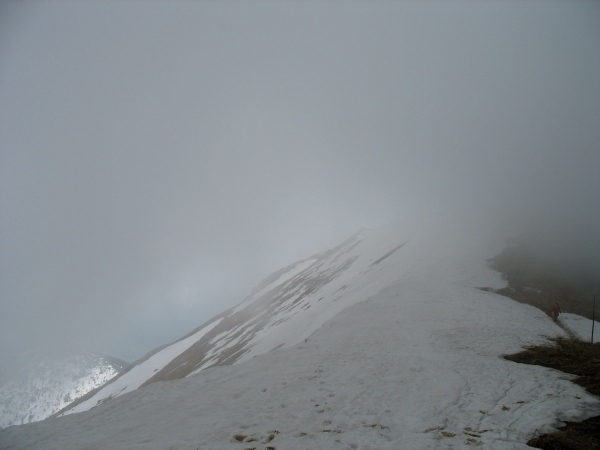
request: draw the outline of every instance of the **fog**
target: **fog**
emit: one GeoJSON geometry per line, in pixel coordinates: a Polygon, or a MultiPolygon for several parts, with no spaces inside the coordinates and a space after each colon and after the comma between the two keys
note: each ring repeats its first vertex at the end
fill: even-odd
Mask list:
{"type": "Polygon", "coordinates": [[[591,272],[600,259],[600,3],[592,2],[64,2],[2,2],[0,18],[0,367],[8,367],[19,352],[80,347],[132,360],[157,346],[178,338],[221,311],[240,302],[263,277],[284,266],[337,244],[362,227],[376,227],[407,216],[451,212],[465,221],[484,216],[498,237],[531,234],[552,256],[567,257],[591,272]]]}

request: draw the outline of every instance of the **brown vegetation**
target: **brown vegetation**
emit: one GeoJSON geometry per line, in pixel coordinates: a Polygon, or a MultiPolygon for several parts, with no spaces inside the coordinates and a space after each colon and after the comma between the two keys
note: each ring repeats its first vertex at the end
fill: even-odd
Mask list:
{"type": "MultiPolygon", "coordinates": [[[[573,381],[587,389],[591,394],[600,395],[600,344],[592,344],[575,340],[555,339],[555,346],[542,346],[534,347],[513,355],[504,356],[507,359],[519,363],[539,365],[556,369],[579,376],[573,381]]],[[[600,415],[581,422],[566,422],[564,427],[559,428],[557,432],[537,437],[526,443],[530,446],[547,450],[587,450],[600,449],[600,415]]]]}
{"type": "Polygon", "coordinates": [[[559,428],[559,432],[540,436],[531,440],[527,443],[529,446],[546,450],[593,450],[600,449],[600,415],[581,422],[565,422],[566,426],[559,428]]]}
{"type": "Polygon", "coordinates": [[[592,319],[592,297],[593,293],[590,289],[590,284],[572,276],[567,276],[559,271],[524,243],[507,247],[504,251],[488,261],[490,267],[502,273],[510,285],[494,292],[536,307],[550,315],[551,306],[557,301],[563,311],[576,314],[592,319]]]}
{"type": "Polygon", "coordinates": [[[506,359],[520,363],[538,365],[555,369],[579,376],[573,382],[580,385],[588,390],[592,394],[600,396],[600,343],[591,344],[586,342],[568,339],[552,339],[556,346],[542,346],[534,347],[513,355],[504,356],[506,359]]]}

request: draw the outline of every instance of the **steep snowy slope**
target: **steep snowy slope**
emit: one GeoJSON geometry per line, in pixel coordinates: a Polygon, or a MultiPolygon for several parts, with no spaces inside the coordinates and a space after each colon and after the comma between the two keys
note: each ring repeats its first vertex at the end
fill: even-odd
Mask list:
{"type": "Polygon", "coordinates": [[[124,361],[91,353],[78,352],[58,357],[48,357],[42,354],[23,355],[22,362],[10,379],[3,381],[0,385],[0,429],[9,426],[43,420],[93,389],[104,384],[119,373],[127,365],[124,361]]]}
{"type": "Polygon", "coordinates": [[[398,274],[415,244],[408,241],[409,235],[386,231],[372,232],[362,230],[339,246],[323,254],[294,264],[267,280],[257,291],[238,306],[216,317],[184,338],[156,352],[95,393],[70,406],[63,414],[85,411],[103,402],[153,382],[182,378],[213,366],[245,361],[279,347],[293,345],[303,340],[346,307],[366,299],[397,278],[398,274]]]}
{"type": "MultiPolygon", "coordinates": [[[[111,395],[117,397],[89,410],[0,431],[0,448],[65,449],[287,449],[467,449],[477,447],[495,449],[522,449],[536,429],[545,433],[564,420],[579,420],[600,413],[600,402],[569,381],[569,375],[542,367],[516,364],[500,357],[525,347],[546,342],[546,337],[566,335],[542,311],[479,288],[503,286],[500,275],[485,267],[485,258],[493,255],[471,246],[476,236],[430,234],[424,230],[392,226],[369,233],[363,232],[336,249],[293,268],[275,277],[238,307],[223,314],[181,341],[180,356],[189,352],[184,361],[158,361],[156,368],[164,376],[190,364],[186,378],[148,384],[147,372],[121,385],[146,384],[121,396],[117,389],[90,400],[93,405],[111,395]],[[201,349],[191,350],[202,338],[206,340],[201,349]],[[234,365],[214,365],[221,360],[234,365]]],[[[127,375],[95,392],[95,397],[127,375]]],[[[155,353],[166,351],[176,343],[155,353]]]]}

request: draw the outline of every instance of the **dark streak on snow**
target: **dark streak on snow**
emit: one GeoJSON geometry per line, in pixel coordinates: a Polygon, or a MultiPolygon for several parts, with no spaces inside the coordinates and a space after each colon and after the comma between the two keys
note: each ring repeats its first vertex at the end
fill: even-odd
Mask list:
{"type": "Polygon", "coordinates": [[[378,264],[390,256],[399,249],[403,247],[407,242],[404,242],[390,251],[380,258],[371,264],[370,268],[371,267],[378,264]]]}

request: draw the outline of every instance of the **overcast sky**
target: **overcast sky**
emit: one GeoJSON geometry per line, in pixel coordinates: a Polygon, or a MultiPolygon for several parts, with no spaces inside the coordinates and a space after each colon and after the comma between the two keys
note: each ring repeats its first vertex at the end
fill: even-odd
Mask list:
{"type": "Polygon", "coordinates": [[[362,227],[375,227],[410,214],[451,210],[496,217],[518,230],[549,225],[551,236],[586,237],[589,254],[600,253],[600,2],[138,2],[2,2],[0,14],[0,363],[6,365],[18,350],[75,345],[132,360],[156,346],[182,336],[217,313],[240,302],[264,276],[290,263],[335,245],[362,227]]]}

